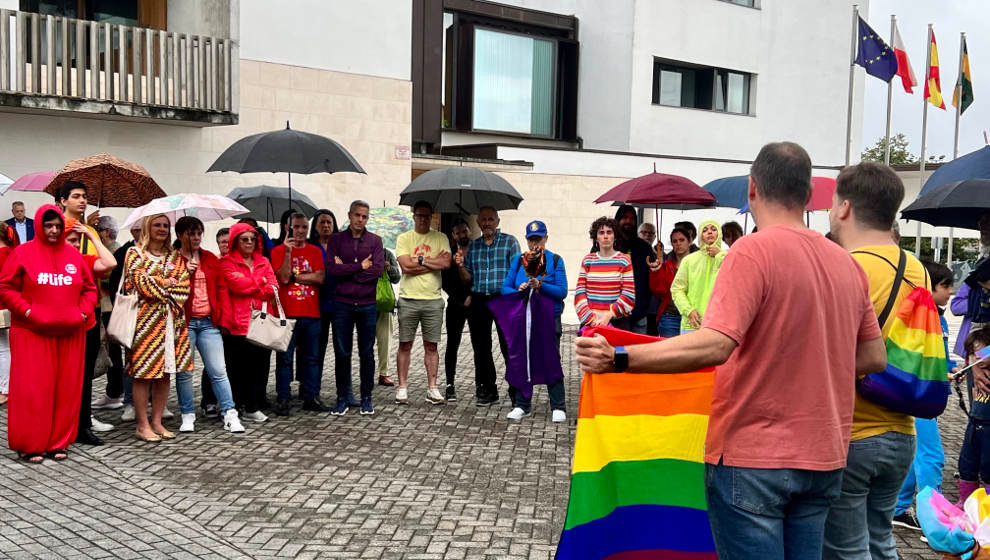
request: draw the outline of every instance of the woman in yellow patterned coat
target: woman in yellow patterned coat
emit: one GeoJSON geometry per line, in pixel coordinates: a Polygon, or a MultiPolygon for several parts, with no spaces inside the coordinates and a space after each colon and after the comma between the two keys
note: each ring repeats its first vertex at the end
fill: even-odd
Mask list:
{"type": "Polygon", "coordinates": [[[137,429],[134,437],[145,441],[154,442],[174,438],[175,434],[163,427],[162,416],[169,393],[170,375],[181,371],[191,371],[194,367],[183,306],[190,293],[190,278],[186,260],[171,244],[171,225],[168,217],[163,214],[144,218],[140,238],[136,246],[129,249],[125,257],[125,292],[138,294],[139,308],[134,340],[127,356],[128,374],[133,377],[133,396],[137,429]],[[153,396],[150,423],[147,413],[149,390],[153,396]]]}

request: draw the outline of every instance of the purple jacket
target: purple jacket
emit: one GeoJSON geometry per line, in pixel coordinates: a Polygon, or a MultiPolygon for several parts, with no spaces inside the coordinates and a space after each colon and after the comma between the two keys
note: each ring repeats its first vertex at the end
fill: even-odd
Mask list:
{"type": "Polygon", "coordinates": [[[336,278],[334,302],[350,305],[364,305],[375,304],[377,283],[384,270],[384,258],[383,245],[380,237],[365,230],[359,238],[354,238],[349,228],[330,236],[326,253],[326,272],[336,278]],[[373,265],[366,270],[361,268],[361,263],[368,255],[372,256],[373,265]],[[343,264],[337,264],[334,257],[339,257],[343,264]]]}
{"type": "MultiPolygon", "coordinates": [[[[970,286],[964,282],[953,297],[950,304],[950,309],[954,316],[965,316],[968,310],[968,301],[970,290],[970,286]]],[[[956,343],[953,350],[956,355],[960,356],[964,360],[966,359],[964,343],[971,329],[971,318],[965,317],[958,333],[956,343]]]]}

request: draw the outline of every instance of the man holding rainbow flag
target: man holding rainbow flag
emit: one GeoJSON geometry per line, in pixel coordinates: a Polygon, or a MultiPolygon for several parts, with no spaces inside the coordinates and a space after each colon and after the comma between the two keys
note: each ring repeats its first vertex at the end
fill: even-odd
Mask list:
{"type": "MultiPolygon", "coordinates": [[[[804,226],[802,211],[811,194],[811,161],[805,150],[795,143],[784,142],[765,145],[751,167],[748,199],[760,232],[740,239],[725,258],[700,331],[658,342],[614,347],[601,335],[576,339],[578,363],[589,373],[621,372],[654,373],[692,372],[716,366],[704,453],[707,514],[717,554],[721,560],[818,557],[829,505],[839,497],[852,420],[855,374],[882,370],[887,358],[863,271],[845,250],[804,226]]],[[[557,558],[585,558],[583,527],[596,525],[613,533],[595,535],[599,551],[607,541],[610,553],[622,557],[713,558],[697,548],[675,546],[638,535],[621,534],[625,512],[655,497],[615,494],[633,503],[594,512],[570,509],[557,558]]],[[[637,429],[630,422],[657,422],[645,414],[623,421],[624,431],[637,429]]],[[[618,465],[601,455],[593,463],[603,473],[618,465]]],[[[603,430],[619,422],[604,418],[597,425],[603,430]]],[[[582,395],[578,434],[586,414],[582,395]]],[[[576,457],[571,500],[575,504],[574,486],[579,465],[576,457]]],[[[590,376],[593,383],[613,376],[590,376]]],[[[663,386],[665,376],[657,376],[654,382],[663,386]]]]}

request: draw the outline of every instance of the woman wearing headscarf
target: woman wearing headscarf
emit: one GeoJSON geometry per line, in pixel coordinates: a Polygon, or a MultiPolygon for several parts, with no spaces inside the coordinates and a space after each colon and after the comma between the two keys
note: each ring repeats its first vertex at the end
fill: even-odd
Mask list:
{"type": "Polygon", "coordinates": [[[189,341],[184,305],[190,294],[190,277],[186,259],[171,245],[171,226],[169,218],[163,214],[143,218],[139,243],[126,251],[124,267],[124,291],[137,294],[139,305],[133,343],[126,356],[127,372],[133,379],[133,397],[137,426],[135,437],[146,442],[159,442],[163,439],[172,439],[176,436],[162,425],[162,416],[169,393],[170,376],[179,372],[191,372],[193,368],[193,357],[189,341]],[[146,411],[150,392],[152,405],[150,422],[146,411]]]}
{"type": "Polygon", "coordinates": [[[719,223],[713,220],[706,220],[700,223],[699,250],[684,257],[679,266],[670,289],[673,301],[681,315],[681,333],[699,329],[714,286],[718,271],[726,254],[721,248],[721,229],[719,223]]]}
{"type": "Polygon", "coordinates": [[[265,422],[269,418],[259,410],[265,402],[271,355],[271,350],[250,343],[247,339],[252,309],[259,309],[274,296],[277,283],[270,261],[262,255],[259,245],[260,235],[250,224],[238,223],[231,227],[228,253],[221,260],[221,270],[230,295],[221,314],[224,328],[229,332],[223,337],[227,368],[235,403],[245,411],[241,417],[254,422],[265,422]]]}
{"type": "Polygon", "coordinates": [[[10,342],[12,359],[8,421],[8,444],[22,459],[34,464],[41,463],[46,456],[57,461],[67,459],[66,447],[76,439],[83,378],[83,356],[85,352],[85,332],[97,322],[93,312],[97,299],[97,290],[91,273],[79,252],[65,242],[65,217],[54,205],[48,204],[38,208],[34,221],[35,239],[17,247],[7,259],[0,274],[0,300],[11,312],[10,342]]]}

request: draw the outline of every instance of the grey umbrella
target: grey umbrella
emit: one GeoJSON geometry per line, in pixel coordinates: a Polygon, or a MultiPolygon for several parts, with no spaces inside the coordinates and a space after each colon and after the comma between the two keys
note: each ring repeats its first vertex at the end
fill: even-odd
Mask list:
{"type": "Polygon", "coordinates": [[[414,179],[400,194],[400,204],[411,206],[421,199],[430,202],[435,212],[443,212],[471,214],[477,213],[481,207],[491,206],[498,210],[517,209],[523,198],[510,183],[496,174],[471,167],[451,167],[429,171],[414,179]]]}
{"type": "Polygon", "coordinates": [[[232,190],[226,196],[247,208],[251,213],[238,216],[238,218],[253,218],[257,220],[272,223],[290,208],[294,209],[308,216],[312,216],[318,209],[311,199],[298,192],[291,196],[288,188],[262,185],[251,187],[239,187],[232,190]]]}

